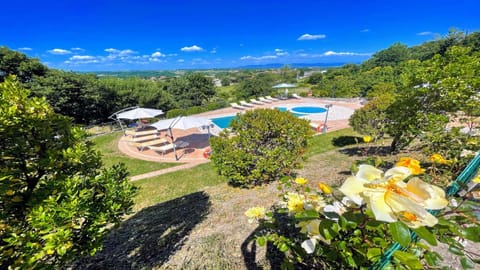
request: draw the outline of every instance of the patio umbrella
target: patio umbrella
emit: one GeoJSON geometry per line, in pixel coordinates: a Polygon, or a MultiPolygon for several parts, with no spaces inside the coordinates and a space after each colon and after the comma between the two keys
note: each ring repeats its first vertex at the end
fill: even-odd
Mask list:
{"type": "MultiPolygon", "coordinates": [[[[208,127],[208,132],[210,135],[210,125],[213,123],[209,119],[201,117],[184,116],[180,116],[176,118],[161,120],[149,125],[158,129],[159,130],[169,130],[170,136],[173,144],[175,140],[173,134],[172,129],[180,129],[185,130],[193,128],[197,128],[208,127]]],[[[177,153],[176,154],[175,143],[174,146],[174,150],[176,159],[178,160],[177,153]]]]}
{"type": "Polygon", "coordinates": [[[284,88],[285,90],[285,98],[289,97],[288,96],[288,88],[295,88],[296,86],[295,84],[281,83],[282,84],[278,84],[272,87],[277,89],[281,88],[284,88]]]}
{"type": "Polygon", "coordinates": [[[123,119],[132,120],[146,118],[152,118],[165,113],[163,111],[159,109],[143,108],[136,106],[137,107],[132,107],[126,108],[116,112],[110,116],[108,117],[117,121],[118,121],[122,129],[123,130],[125,129],[124,128],[120,120],[123,119]]]}
{"type": "Polygon", "coordinates": [[[209,129],[212,123],[209,119],[201,117],[184,116],[180,116],[176,118],[174,118],[161,120],[151,124],[149,126],[153,127],[159,130],[169,130],[173,143],[174,139],[173,136],[172,129],[180,129],[185,130],[193,128],[199,128],[206,127],[209,129]]]}
{"type": "Polygon", "coordinates": [[[280,83],[282,84],[278,84],[274,86],[272,87],[274,88],[293,88],[297,86],[294,84],[280,83]]]}
{"type": "Polygon", "coordinates": [[[117,119],[127,119],[132,120],[144,118],[152,118],[165,113],[162,110],[158,109],[144,108],[139,107],[126,111],[124,111],[116,114],[117,119]]]}

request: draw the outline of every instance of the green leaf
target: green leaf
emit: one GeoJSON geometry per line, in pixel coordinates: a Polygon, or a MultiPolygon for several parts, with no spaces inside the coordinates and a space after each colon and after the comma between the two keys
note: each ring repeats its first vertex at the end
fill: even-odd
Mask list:
{"type": "Polygon", "coordinates": [[[423,267],[420,261],[417,257],[416,255],[410,253],[397,250],[393,254],[394,258],[398,259],[400,262],[411,269],[423,269],[423,267]]]}
{"type": "Polygon", "coordinates": [[[288,245],[284,243],[281,243],[278,247],[281,252],[287,252],[289,249],[288,245]]]}
{"type": "Polygon", "coordinates": [[[393,240],[394,240],[404,247],[408,247],[411,241],[410,231],[409,229],[404,223],[400,222],[395,222],[393,223],[389,223],[388,226],[392,236],[393,240]]]}
{"type": "Polygon", "coordinates": [[[439,254],[435,252],[431,252],[427,251],[426,253],[425,251],[424,257],[428,265],[433,266],[439,265],[438,264],[440,261],[441,263],[442,258],[439,254]]]}
{"type": "Polygon", "coordinates": [[[480,226],[473,226],[465,228],[463,230],[464,239],[465,238],[474,242],[480,242],[480,226]]]}
{"type": "Polygon", "coordinates": [[[474,269],[475,267],[474,262],[468,258],[466,257],[462,257],[460,260],[461,264],[464,270],[465,269],[474,269]]]}
{"type": "Polygon", "coordinates": [[[319,229],[322,236],[327,240],[329,240],[333,238],[337,235],[338,235],[338,224],[330,220],[325,220],[327,219],[323,220],[320,223],[319,229]]]}
{"type": "Polygon", "coordinates": [[[450,246],[449,249],[450,252],[456,255],[463,256],[464,254],[462,250],[456,247],[452,246],[450,246]]]}
{"type": "Polygon", "coordinates": [[[430,245],[435,246],[438,244],[435,235],[430,232],[426,227],[418,227],[420,228],[411,229],[422,239],[423,239],[429,243],[430,245]]]}
{"type": "Polygon", "coordinates": [[[379,248],[369,248],[367,252],[367,257],[370,261],[371,260],[380,256],[381,256],[381,249],[379,248]]]}
{"type": "Polygon", "coordinates": [[[265,237],[258,237],[256,240],[258,245],[260,246],[264,246],[266,243],[267,242],[265,237]]]}

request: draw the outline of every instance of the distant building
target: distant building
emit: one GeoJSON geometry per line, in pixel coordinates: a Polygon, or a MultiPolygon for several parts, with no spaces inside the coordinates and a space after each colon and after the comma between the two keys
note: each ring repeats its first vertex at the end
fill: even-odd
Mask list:
{"type": "Polygon", "coordinates": [[[222,85],[221,80],[217,78],[213,79],[213,82],[216,87],[221,87],[222,85]]]}

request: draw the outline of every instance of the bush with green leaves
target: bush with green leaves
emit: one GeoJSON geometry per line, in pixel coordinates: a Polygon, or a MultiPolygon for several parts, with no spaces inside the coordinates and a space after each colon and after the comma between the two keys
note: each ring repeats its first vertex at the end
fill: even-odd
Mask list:
{"type": "Polygon", "coordinates": [[[101,157],[99,153],[93,150],[91,143],[85,140],[85,133],[79,128],[73,127],[70,118],[55,113],[44,98],[29,98],[29,92],[21,87],[13,78],[7,78],[0,86],[0,264],[2,269],[35,269],[54,268],[77,256],[93,254],[99,249],[106,234],[112,226],[119,223],[124,215],[131,210],[135,189],[128,181],[126,168],[122,165],[117,165],[110,168],[102,168],[101,157]]]}
{"type": "Polygon", "coordinates": [[[299,168],[302,155],[305,153],[308,138],[314,133],[306,120],[297,118],[288,112],[284,112],[274,109],[258,109],[248,111],[244,114],[240,114],[232,121],[230,129],[226,129],[220,136],[211,139],[211,148],[213,152],[211,158],[220,174],[224,176],[234,185],[248,187],[262,184],[277,180],[286,175],[290,175],[294,169],[299,168]]]}
{"type": "MultiPolygon", "coordinates": [[[[384,172],[371,165],[360,165],[355,175],[347,178],[337,192],[322,182],[317,183],[318,188],[313,188],[305,178],[285,178],[281,180],[282,202],[269,211],[260,206],[250,208],[245,213],[250,222],[257,221],[261,224],[255,239],[261,247],[268,242],[285,254],[283,269],[422,269],[439,267],[443,256],[431,248],[441,243],[445,244],[450,252],[459,258],[463,269],[473,269],[480,261],[476,250],[468,249],[469,245],[465,245],[465,240],[480,242],[480,221],[475,210],[480,208],[480,201],[472,199],[472,194],[480,190],[463,188],[462,192],[455,194],[430,183],[431,176],[439,172],[433,168],[445,166],[452,162],[437,154],[431,157],[430,169],[425,172],[418,161],[410,158],[401,158],[394,167],[384,172]]],[[[473,181],[480,182],[478,172],[473,181]]]]}

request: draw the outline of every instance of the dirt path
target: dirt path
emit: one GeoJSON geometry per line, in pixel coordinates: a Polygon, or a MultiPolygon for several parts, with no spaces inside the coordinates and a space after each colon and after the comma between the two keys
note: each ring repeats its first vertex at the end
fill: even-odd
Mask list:
{"type": "Polygon", "coordinates": [[[168,168],[143,174],[138,175],[130,177],[130,181],[135,181],[152,177],[172,172],[180,170],[188,169],[199,165],[202,164],[209,162],[209,160],[205,159],[205,160],[194,162],[188,163],[181,165],[168,168]]]}

